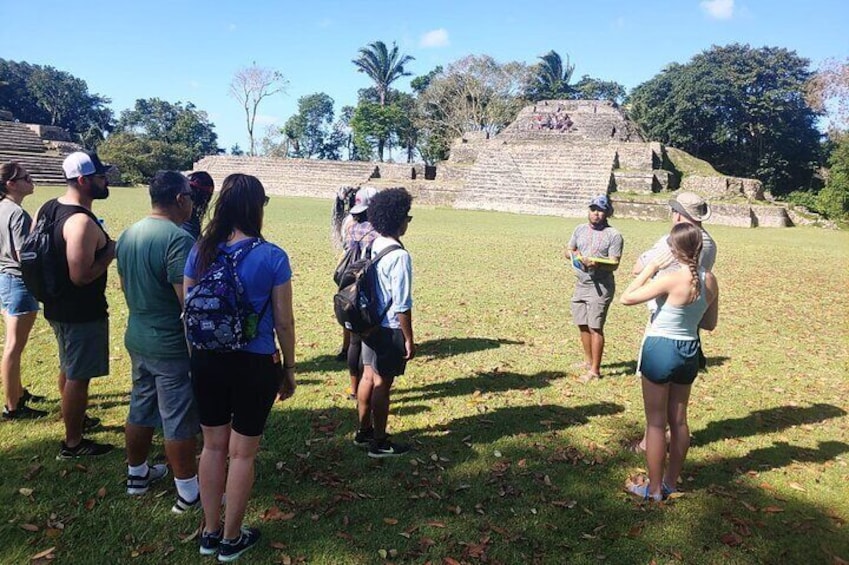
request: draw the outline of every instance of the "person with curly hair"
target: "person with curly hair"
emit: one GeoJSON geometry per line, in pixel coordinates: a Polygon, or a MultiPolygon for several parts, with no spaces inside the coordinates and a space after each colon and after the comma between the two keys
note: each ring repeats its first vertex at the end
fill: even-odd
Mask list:
{"type": "Polygon", "coordinates": [[[404,374],[407,361],[414,357],[415,351],[412,317],[412,266],[410,254],[405,250],[401,242],[412,220],[410,214],[412,196],[403,188],[391,188],[379,192],[372,197],[368,209],[368,220],[379,234],[370,247],[372,258],[389,249],[375,265],[376,312],[384,312],[379,328],[362,338],[363,374],[357,389],[359,426],[354,439],[355,446],[368,447],[368,457],[383,458],[399,456],[409,451],[409,446],[391,442],[386,432],[390,401],[390,391],[395,378],[404,374]]]}
{"type": "Polygon", "coordinates": [[[642,376],[642,388],[646,418],[646,456],[649,479],[629,480],[625,487],[633,494],[645,500],[661,501],[674,491],[689,447],[690,439],[687,412],[691,388],[699,370],[699,328],[711,331],[717,326],[719,288],[715,276],[698,265],[703,243],[701,231],[689,222],[673,225],[668,241],[670,250],[654,257],[623,293],[620,300],[623,305],[637,305],[656,299],[657,307],[643,341],[638,370],[642,376]],[[670,430],[669,457],[666,461],[667,450],[665,432],[667,424],[670,430]],[[680,267],[655,277],[657,273],[671,266],[676,261],[680,267]]]}

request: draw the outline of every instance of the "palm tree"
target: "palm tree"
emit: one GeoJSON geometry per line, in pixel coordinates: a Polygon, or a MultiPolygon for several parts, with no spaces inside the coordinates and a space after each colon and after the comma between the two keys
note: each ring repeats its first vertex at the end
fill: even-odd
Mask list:
{"type": "Polygon", "coordinates": [[[352,61],[358,68],[358,72],[364,72],[374,81],[379,97],[381,106],[385,106],[386,97],[390,86],[394,81],[403,76],[408,76],[412,74],[404,69],[404,65],[415,59],[411,56],[399,54],[398,46],[393,42],[391,50],[389,50],[384,42],[376,41],[359,50],[359,57],[352,61]]]}
{"type": "Polygon", "coordinates": [[[556,51],[552,50],[538,58],[542,61],[536,65],[536,71],[532,86],[532,97],[536,100],[547,98],[557,98],[564,95],[568,96],[572,90],[570,83],[575,66],[571,64],[567,55],[565,68],[560,55],[556,51]]]}

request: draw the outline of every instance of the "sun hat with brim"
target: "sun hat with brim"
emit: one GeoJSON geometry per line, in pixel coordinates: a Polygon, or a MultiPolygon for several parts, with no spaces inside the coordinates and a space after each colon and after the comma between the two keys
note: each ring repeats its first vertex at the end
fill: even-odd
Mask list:
{"type": "Polygon", "coordinates": [[[683,192],[677,195],[675,199],[669,201],[669,205],[672,210],[680,214],[693,221],[700,222],[709,219],[712,213],[710,206],[701,196],[691,192],[683,192]]]}
{"type": "Polygon", "coordinates": [[[377,193],[377,189],[373,187],[364,187],[356,192],[354,206],[350,209],[350,213],[355,215],[366,211],[367,210],[371,200],[377,193]]]}

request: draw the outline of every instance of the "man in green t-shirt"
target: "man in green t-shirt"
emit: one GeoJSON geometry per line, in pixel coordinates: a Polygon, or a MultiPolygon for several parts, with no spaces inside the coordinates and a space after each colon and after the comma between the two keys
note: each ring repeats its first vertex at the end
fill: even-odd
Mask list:
{"type": "Polygon", "coordinates": [[[183,304],[183,270],[194,240],[180,225],[190,217],[192,210],[191,190],[187,179],[180,172],[160,171],[154,176],[149,188],[152,209],[150,215],[128,228],[118,240],[116,253],[121,284],[129,309],[129,318],[124,340],[132,362],[132,391],[125,433],[128,464],[127,493],[133,495],[146,494],[150,483],[168,474],[165,464],[149,465],[147,461],[154,429],[161,426],[165,440],[166,456],[174,474],[178,498],[171,511],[178,514],[200,505],[195,452],[199,422],[190,380],[188,351],[181,319],[183,304]]]}

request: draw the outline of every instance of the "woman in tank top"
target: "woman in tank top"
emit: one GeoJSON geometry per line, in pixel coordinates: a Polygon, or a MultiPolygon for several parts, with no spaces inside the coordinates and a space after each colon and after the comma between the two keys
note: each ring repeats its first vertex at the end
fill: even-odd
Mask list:
{"type": "Polygon", "coordinates": [[[623,305],[637,305],[656,298],[658,306],[644,338],[639,366],[647,425],[646,457],[649,477],[630,478],[626,486],[629,492],[645,500],[661,501],[674,491],[689,447],[689,429],[687,421],[687,408],[692,384],[698,372],[699,328],[712,331],[717,325],[719,291],[715,275],[697,267],[703,238],[699,229],[687,222],[674,225],[668,241],[671,250],[653,259],[621,295],[623,305]],[[657,273],[670,265],[676,258],[681,268],[654,278],[657,273]],[[665,431],[668,423],[671,436],[667,458],[665,431]]]}

